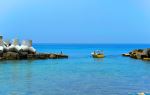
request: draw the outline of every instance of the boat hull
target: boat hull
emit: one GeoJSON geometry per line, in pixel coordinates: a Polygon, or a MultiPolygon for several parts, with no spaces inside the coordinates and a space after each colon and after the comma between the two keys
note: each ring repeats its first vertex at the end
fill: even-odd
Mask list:
{"type": "Polygon", "coordinates": [[[104,58],[104,55],[102,54],[98,54],[94,55],[93,53],[92,57],[95,58],[104,58]]]}

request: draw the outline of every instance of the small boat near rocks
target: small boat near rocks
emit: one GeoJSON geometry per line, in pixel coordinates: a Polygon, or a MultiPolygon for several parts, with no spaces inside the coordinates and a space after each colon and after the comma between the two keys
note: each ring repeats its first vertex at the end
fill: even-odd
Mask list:
{"type": "Polygon", "coordinates": [[[93,58],[104,58],[105,57],[102,51],[98,50],[96,52],[95,50],[92,54],[91,52],[93,58]]]}

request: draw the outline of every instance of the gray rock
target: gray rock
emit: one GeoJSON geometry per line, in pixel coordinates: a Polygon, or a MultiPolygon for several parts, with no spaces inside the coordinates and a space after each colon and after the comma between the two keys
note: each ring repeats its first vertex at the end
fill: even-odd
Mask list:
{"type": "Polygon", "coordinates": [[[57,57],[57,55],[55,54],[49,54],[49,58],[52,59],[56,59],[57,57]]]}
{"type": "Polygon", "coordinates": [[[19,52],[20,59],[27,59],[28,52],[19,52]]]}
{"type": "Polygon", "coordinates": [[[67,55],[59,54],[58,53],[57,58],[68,58],[68,56],[67,55]]]}
{"type": "Polygon", "coordinates": [[[7,51],[10,52],[20,52],[15,48],[11,48],[7,51]]]}
{"type": "Polygon", "coordinates": [[[28,54],[27,57],[27,59],[37,59],[37,56],[34,54],[28,54]]]}
{"type": "Polygon", "coordinates": [[[9,60],[13,60],[20,59],[20,57],[18,53],[14,52],[8,52],[3,54],[3,58],[9,60]]]}
{"type": "Polygon", "coordinates": [[[49,58],[49,54],[43,53],[38,53],[40,54],[36,54],[36,58],[39,59],[48,59],[49,58]]]}

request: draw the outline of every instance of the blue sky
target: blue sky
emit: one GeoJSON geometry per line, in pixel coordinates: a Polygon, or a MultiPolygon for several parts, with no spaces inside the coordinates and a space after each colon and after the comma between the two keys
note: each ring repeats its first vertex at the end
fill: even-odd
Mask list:
{"type": "Polygon", "coordinates": [[[32,39],[36,43],[150,43],[150,5],[150,0],[0,0],[0,34],[4,36],[5,39],[9,39],[18,38],[22,40],[25,39],[32,39]]]}

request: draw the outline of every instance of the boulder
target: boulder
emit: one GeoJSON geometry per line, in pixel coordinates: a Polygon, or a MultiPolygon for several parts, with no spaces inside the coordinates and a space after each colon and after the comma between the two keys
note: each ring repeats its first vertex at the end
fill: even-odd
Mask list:
{"type": "Polygon", "coordinates": [[[57,55],[55,54],[49,54],[49,58],[52,59],[56,59],[57,57],[57,55]]]}
{"type": "Polygon", "coordinates": [[[36,54],[36,58],[39,59],[45,59],[49,58],[49,54],[43,53],[38,53],[40,54],[36,54]]]}
{"type": "Polygon", "coordinates": [[[150,50],[148,50],[147,52],[149,59],[150,57],[150,50]]]}
{"type": "Polygon", "coordinates": [[[129,57],[131,55],[128,53],[124,54],[121,55],[124,56],[129,57]]]}
{"type": "Polygon", "coordinates": [[[8,52],[19,52],[17,48],[12,46],[13,47],[9,47],[8,52]]]}
{"type": "Polygon", "coordinates": [[[9,60],[13,60],[20,59],[20,57],[18,53],[14,52],[6,52],[8,53],[3,53],[3,58],[9,60]]]}
{"type": "Polygon", "coordinates": [[[21,52],[23,51],[19,52],[20,59],[27,59],[28,52],[21,52]]]}
{"type": "Polygon", "coordinates": [[[68,56],[63,54],[49,54],[49,58],[52,59],[59,59],[64,58],[68,58],[68,56]]]}
{"type": "Polygon", "coordinates": [[[27,59],[37,59],[37,56],[34,54],[28,54],[27,57],[27,59]]]}
{"type": "Polygon", "coordinates": [[[57,58],[68,58],[68,56],[67,55],[59,54],[58,53],[57,58]]]}

